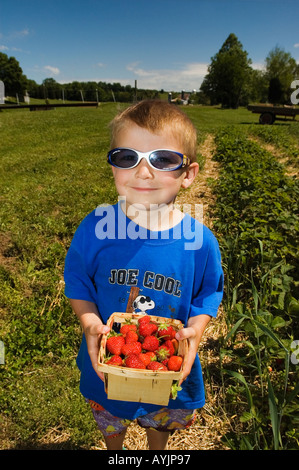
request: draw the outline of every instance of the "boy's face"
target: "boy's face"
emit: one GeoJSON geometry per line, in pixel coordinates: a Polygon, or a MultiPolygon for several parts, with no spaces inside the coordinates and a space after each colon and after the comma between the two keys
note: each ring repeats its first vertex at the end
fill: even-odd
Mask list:
{"type": "MultiPolygon", "coordinates": [[[[127,206],[134,204],[141,204],[148,210],[151,204],[172,204],[181,187],[187,187],[190,185],[198,171],[198,163],[192,163],[188,168],[188,170],[180,169],[172,171],[162,171],[156,170],[149,166],[143,158],[136,167],[131,169],[121,169],[112,167],[113,174],[117,191],[120,196],[124,196],[126,199],[127,206]],[[191,168],[192,173],[196,172],[191,181],[188,174],[191,168]]],[[[158,149],[169,149],[183,153],[185,153],[171,132],[164,131],[164,134],[155,134],[130,122],[119,131],[114,147],[125,147],[134,149],[142,152],[146,152],[158,149]]]]}

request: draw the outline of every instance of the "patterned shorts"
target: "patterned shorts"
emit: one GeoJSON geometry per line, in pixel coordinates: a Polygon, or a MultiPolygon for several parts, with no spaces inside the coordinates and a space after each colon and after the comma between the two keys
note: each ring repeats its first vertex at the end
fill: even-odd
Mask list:
{"type": "MultiPolygon", "coordinates": [[[[195,421],[195,410],[185,409],[174,409],[162,408],[159,410],[137,418],[137,422],[141,427],[146,428],[154,429],[158,431],[165,431],[172,432],[179,429],[184,429],[190,426],[195,421]]],[[[115,417],[103,408],[102,406],[91,400],[87,400],[91,407],[92,412],[99,429],[105,437],[115,437],[126,429],[131,424],[132,420],[115,417]]]]}

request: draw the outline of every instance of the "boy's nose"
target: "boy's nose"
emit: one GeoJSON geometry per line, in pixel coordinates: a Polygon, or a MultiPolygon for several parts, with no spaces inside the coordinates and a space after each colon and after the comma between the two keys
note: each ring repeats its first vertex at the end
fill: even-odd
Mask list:
{"type": "Polygon", "coordinates": [[[153,176],[153,169],[152,169],[144,158],[142,158],[136,168],[136,176],[143,179],[152,178],[153,176]]]}

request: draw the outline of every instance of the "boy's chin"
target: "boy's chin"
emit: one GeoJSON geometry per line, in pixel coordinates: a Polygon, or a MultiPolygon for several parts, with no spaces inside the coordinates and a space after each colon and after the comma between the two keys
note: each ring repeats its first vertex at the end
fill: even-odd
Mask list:
{"type": "Polygon", "coordinates": [[[137,201],[139,202],[128,203],[127,201],[126,206],[126,211],[132,213],[132,214],[137,211],[139,212],[146,211],[146,212],[150,211],[154,212],[158,210],[161,211],[166,210],[173,207],[173,200],[169,203],[154,203],[150,201],[137,201]]]}
{"type": "Polygon", "coordinates": [[[128,214],[134,215],[134,213],[138,212],[138,213],[142,212],[146,212],[153,211],[156,205],[151,202],[147,201],[143,201],[141,202],[127,203],[126,206],[126,210],[128,214]]]}

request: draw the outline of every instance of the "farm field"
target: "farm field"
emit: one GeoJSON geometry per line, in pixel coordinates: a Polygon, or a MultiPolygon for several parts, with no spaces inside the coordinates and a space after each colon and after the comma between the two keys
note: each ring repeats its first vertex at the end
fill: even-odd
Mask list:
{"type": "MultiPolygon", "coordinates": [[[[179,195],[178,202],[202,203],[204,207],[204,221],[213,229],[220,243],[225,273],[225,295],[218,319],[209,326],[199,350],[206,382],[207,402],[192,429],[173,433],[169,443],[169,450],[200,449],[266,450],[299,449],[299,356],[295,345],[299,342],[298,265],[298,192],[299,122],[280,122],[270,126],[259,126],[257,117],[245,109],[231,110],[194,106],[183,108],[199,130],[199,158],[201,172],[193,187],[179,195]]],[[[4,342],[5,360],[0,366],[1,381],[0,396],[0,449],[105,449],[104,442],[78,389],[79,376],[75,362],[81,335],[80,327],[64,296],[63,274],[64,258],[74,232],[83,217],[100,203],[114,203],[117,198],[110,169],[106,163],[106,153],[109,143],[108,124],[118,110],[126,106],[115,103],[103,103],[98,108],[58,109],[44,112],[6,111],[0,113],[0,199],[0,340],[4,342]]],[[[142,433],[133,423],[125,444],[131,450],[146,448],[142,433]]]]}

